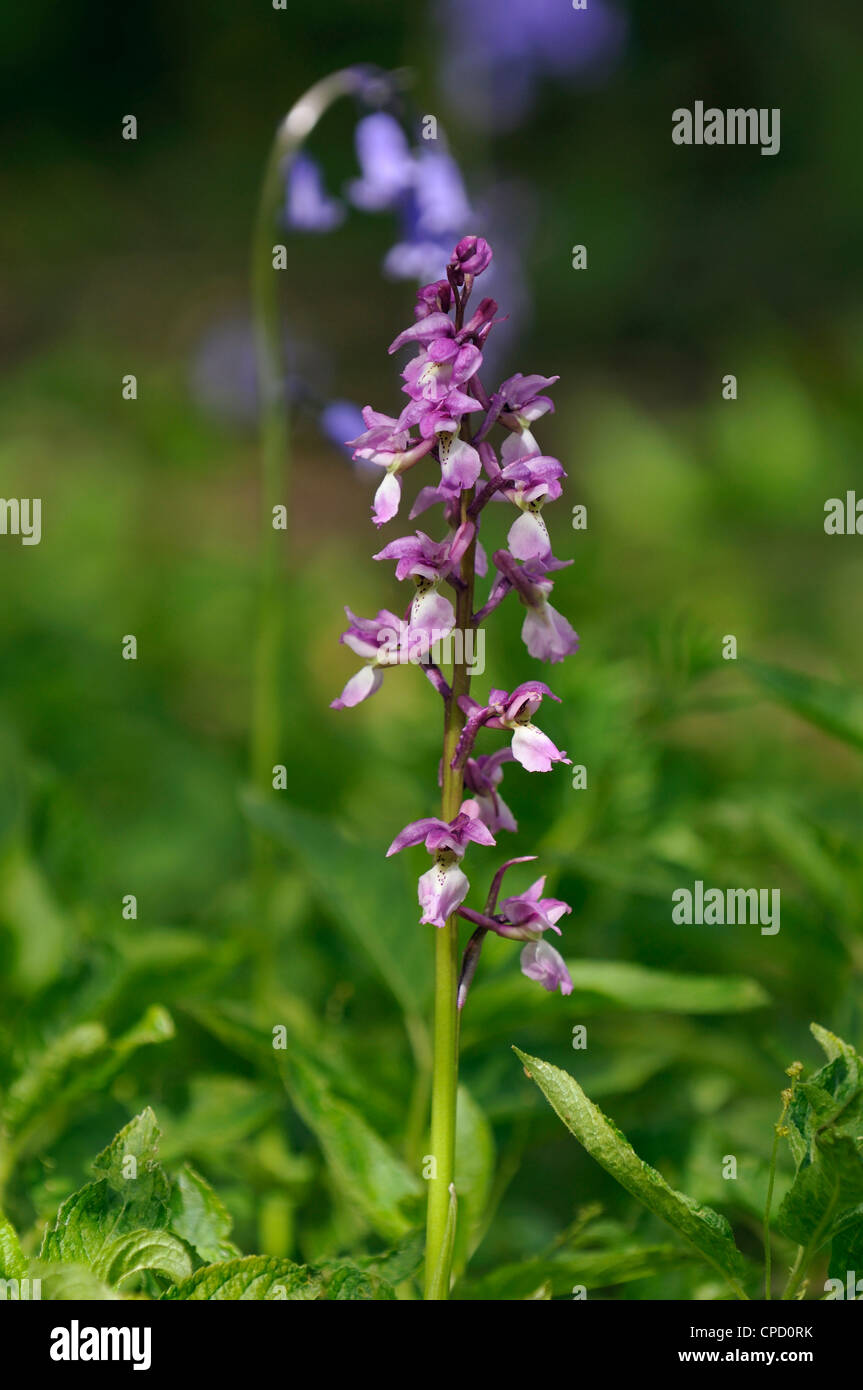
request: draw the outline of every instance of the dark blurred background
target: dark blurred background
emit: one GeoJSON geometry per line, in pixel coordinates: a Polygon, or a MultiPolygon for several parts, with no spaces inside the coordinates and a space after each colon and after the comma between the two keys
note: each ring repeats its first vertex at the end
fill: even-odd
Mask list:
{"type": "MultiPolygon", "coordinates": [[[[862,680],[863,540],[823,533],[824,504],[860,480],[863,308],[861,304],[860,17],[850,5],[789,0],[640,3],[443,3],[187,3],[61,7],[38,0],[0,15],[3,150],[0,299],[1,494],[43,498],[42,544],[0,543],[0,745],[4,774],[0,911],[10,1061],[89,1009],[120,1031],[154,1001],[171,1010],[176,1035],[28,1146],[15,1190],[19,1212],[36,1220],[79,1177],[82,1158],[135,1103],[151,1102],[230,1198],[244,1247],[318,1255],[357,1233],[311,1168],[314,1140],[274,1092],[260,1111],[261,1067],[195,1010],[231,1007],[267,1030],[274,1015],[249,945],[247,829],[236,796],[246,774],[257,549],[258,463],[248,290],[251,224],[274,126],[313,80],[356,61],[409,70],[414,111],[438,116],[481,224],[505,269],[494,289],[507,313],[495,372],[560,373],[555,412],[536,431],[569,471],[563,500],[547,512],[556,555],[576,561],[558,582],[556,602],[581,633],[581,653],[548,675],[526,656],[506,605],[489,621],[487,682],[506,687],[542,675],[564,699],[543,724],[588,772],[588,789],[508,773],[506,794],[521,824],[515,853],[540,852],[554,892],[574,904],[564,937],[567,957],[729,980],[713,1008],[696,1007],[685,991],[583,990],[565,1002],[520,979],[513,949],[488,950],[466,1020],[464,1076],[510,1163],[511,1186],[477,1261],[486,1269],[543,1246],[585,1201],[604,1201],[630,1229],[632,1207],[523,1091],[510,1042],[569,1066],[665,1175],[754,1227],[785,1064],[814,1058],[810,1019],[861,1042],[861,815],[854,692],[862,680]],[[669,892],[693,882],[782,888],[782,932],[673,926],[669,892]],[[693,104],[781,108],[781,151],[673,145],[670,113],[693,104]],[[188,1138],[203,1094],[241,1107],[230,1143],[188,1138]],[[842,686],[846,740],[819,729],[820,680],[842,686]],[[799,672],[807,697],[774,699],[777,669],[799,672]],[[738,1187],[717,1180],[725,1152],[743,1156],[738,1187]],[[590,1020],[588,1053],[571,1052],[571,1024],[590,1020]],[[139,922],[118,920],[124,893],[139,894],[139,922]],[[138,662],[118,658],[123,634],[137,634],[138,662]],[[587,532],[569,527],[573,504],[587,504],[587,532]],[[736,635],[741,660],[721,661],[724,635],[736,635]],[[138,376],[138,401],[121,399],[124,374],[138,376]],[[137,141],[120,139],[126,113],[138,117],[137,141]],[[571,269],[573,245],[587,246],[588,269],[571,269]],[[725,374],[737,375],[738,400],[721,399],[725,374]]],[[[392,215],[351,212],[331,235],[285,233],[284,327],[298,388],[283,599],[287,639],[281,682],[288,811],[270,988],[292,1008],[298,1040],[371,1085],[371,1122],[400,1148],[413,1067],[392,995],[362,943],[381,926],[364,899],[350,924],[351,867],[334,908],[327,825],[361,838],[374,862],[404,822],[435,811],[439,738],[433,692],[411,672],[391,673],[375,700],[348,714],[327,708],[355,666],[338,642],[344,602],[363,615],[403,601],[368,520],[369,484],[317,426],[322,406],[338,400],[398,413],[400,380],[385,347],[411,317],[412,286],[380,273],[398,231],[392,215]]],[[[309,141],[333,195],[356,173],[353,107],[343,102],[309,141]]],[[[426,969],[409,871],[380,862],[380,903],[426,969]]],[[[656,1273],[627,1289],[679,1296],[685,1275],[656,1273]]],[[[492,515],[488,550],[504,541],[502,514],[492,515]]]]}

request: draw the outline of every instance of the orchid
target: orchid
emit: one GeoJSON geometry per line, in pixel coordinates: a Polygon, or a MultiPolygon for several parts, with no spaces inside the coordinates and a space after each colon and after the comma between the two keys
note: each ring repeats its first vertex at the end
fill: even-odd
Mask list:
{"type": "Polygon", "coordinates": [[[421,924],[431,924],[444,929],[447,920],[463,902],[469,889],[467,877],[457,865],[463,856],[468,843],[472,841],[482,845],[495,845],[495,840],[480,816],[480,809],[475,801],[465,799],[459,812],[450,823],[436,818],[425,818],[407,825],[396,837],[387,852],[387,857],[409,846],[424,842],[427,851],[435,856],[435,865],[419,878],[418,894],[423,913],[421,924]]]}
{"type": "MultiPolygon", "coordinates": [[[[441,814],[415,820],[398,832],[387,851],[389,856],[422,844],[434,862],[417,880],[422,924],[437,928],[436,1058],[431,1139],[439,1174],[430,1185],[427,1263],[427,1297],[446,1297],[446,1226],[453,1157],[457,1013],[465,1004],[487,932],[522,943],[521,973],[549,991],[571,992],[573,984],[562,956],[542,938],[545,932],[560,934],[559,920],[572,909],[563,901],[544,895],[545,876],[496,905],[504,872],[534,856],[509,859],[495,874],[482,913],[466,905],[472,886],[462,865],[471,847],[494,847],[498,831],[517,832],[517,823],[499,792],[505,764],[514,763],[529,772],[546,772],[570,759],[534,721],[544,701],[561,702],[545,682],[528,679],[509,692],[492,686],[484,704],[470,696],[471,669],[463,657],[453,657],[451,680],[434,664],[432,647],[441,634],[472,635],[512,591],[528,609],[521,632],[531,656],[557,662],[575,651],[579,640],[567,620],[549,602],[555,572],[569,563],[555,559],[540,508],[560,496],[565,472],[559,460],[543,453],[531,428],[554,408],[546,393],[558,377],[515,374],[489,394],[481,381],[486,341],[497,322],[498,303],[486,296],[471,315],[466,312],[475,282],[492,262],[492,249],[482,236],[461,236],[446,264],[446,275],[420,287],[411,324],[394,337],[388,352],[410,348],[413,354],[402,371],[402,390],[409,400],[398,416],[367,407],[362,411],[365,430],[348,442],[357,460],[386,470],[372,506],[375,525],[386,525],[399,511],[404,474],[424,462],[440,470],[421,486],[410,516],[441,504],[446,530],[441,540],[423,530],[388,541],[373,558],[394,562],[396,581],[412,580],[415,592],[405,618],[383,608],[374,619],[360,619],[347,609],[350,625],[340,640],[366,661],[332,705],[340,710],[359,704],[379,689],[386,666],[417,664],[444,701],[444,741],[440,766],[441,814]],[[474,586],[486,567],[479,539],[485,506],[495,500],[516,509],[506,549],[494,552],[495,574],[486,603],[474,612],[474,586]],[[483,730],[509,733],[511,746],[475,753],[474,743],[483,730]],[[459,918],[475,927],[456,973],[459,918]],[[504,432],[497,448],[490,438],[493,429],[504,432]]],[[[372,207],[387,201],[408,177],[405,148],[388,121],[368,118],[357,140],[363,177],[352,195],[372,207]],[[366,155],[379,142],[385,153],[375,174],[366,155]]]]}
{"type": "Polygon", "coordinates": [[[351,624],[339,639],[358,655],[366,658],[366,665],[350,679],[339,697],[331,702],[331,707],[337,709],[350,708],[365,700],[380,688],[385,667],[409,663],[419,663],[428,653],[434,643],[451,630],[455,620],[455,614],[450,602],[442,596],[437,596],[437,603],[426,605],[418,615],[412,614],[412,621],[401,619],[388,610],[381,610],[374,619],[358,618],[349,608],[345,609],[351,624]]]}

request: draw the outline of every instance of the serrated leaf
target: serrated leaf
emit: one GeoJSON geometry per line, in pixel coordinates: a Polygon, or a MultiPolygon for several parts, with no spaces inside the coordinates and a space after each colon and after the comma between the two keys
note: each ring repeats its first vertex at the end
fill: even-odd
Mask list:
{"type": "Polygon", "coordinates": [[[302,1119],[319,1141],[326,1157],[331,1178],[345,1198],[358,1209],[372,1228],[387,1239],[400,1239],[415,1225],[421,1191],[419,1182],[354,1108],[335,1096],[324,1078],[313,1064],[294,1053],[285,1068],[286,1080],[291,1098],[302,1119]]]}
{"type": "Polygon", "coordinates": [[[171,1228],[207,1263],[216,1263],[240,1255],[239,1251],[228,1238],[232,1228],[232,1219],[227,1209],[210,1184],[189,1165],[185,1165],[176,1178],[172,1188],[170,1204],[171,1214],[171,1228]]]}
{"type": "Polygon", "coordinates": [[[93,1160],[92,1167],[95,1172],[107,1178],[113,1188],[126,1192],[129,1180],[124,1170],[128,1158],[134,1158],[136,1166],[142,1164],[148,1173],[156,1162],[160,1133],[154,1112],[147,1106],[142,1112],[121,1129],[106,1148],[93,1160]]]}
{"type": "Polygon", "coordinates": [[[738,1296],[746,1297],[739,1284],[746,1270],[745,1262],[736,1247],[730,1225],[720,1214],[671,1188],[659,1172],[640,1159],[628,1141],[605,1115],[591,1102],[571,1074],[515,1048],[515,1052],[554,1110],[591,1156],[622,1186],[681,1235],[716,1269],[723,1274],[738,1296]]]}
{"type": "Polygon", "coordinates": [[[171,1283],[179,1283],[192,1274],[192,1261],[182,1241],[167,1231],[138,1230],[125,1233],[106,1243],[91,1266],[95,1275],[110,1286],[119,1287],[139,1273],[150,1271],[164,1275],[171,1283]]]}
{"type": "Polygon", "coordinates": [[[837,1240],[831,1259],[832,1270],[845,1252],[856,1250],[860,1241],[855,1228],[860,1219],[858,1209],[863,1209],[863,1062],[852,1046],[816,1023],[810,1029],[829,1060],[806,1081],[798,1083],[787,1116],[788,1140],[797,1168],[795,1179],[782,1201],[776,1219],[776,1228],[813,1254],[836,1236],[837,1240]]]}
{"type": "Polygon", "coordinates": [[[161,1231],[167,1227],[170,1188],[167,1178],[156,1160],[159,1132],[153,1111],[146,1109],[120,1131],[94,1162],[93,1167],[99,1177],[74,1193],[63,1203],[53,1223],[46,1229],[40,1254],[44,1261],[82,1264],[97,1272],[112,1242],[133,1233],[161,1231]]]}
{"type": "Polygon", "coordinates": [[[257,1301],[268,1300],[313,1301],[323,1293],[324,1279],[319,1272],[278,1257],[264,1256],[248,1256],[206,1266],[169,1290],[163,1297],[168,1300],[203,1301],[257,1301]]]}

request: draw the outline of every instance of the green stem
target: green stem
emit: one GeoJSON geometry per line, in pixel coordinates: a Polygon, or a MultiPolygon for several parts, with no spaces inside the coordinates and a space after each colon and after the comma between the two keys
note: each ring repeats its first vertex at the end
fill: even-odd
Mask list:
{"type": "MultiPolygon", "coordinates": [[[[425,1279],[425,1300],[445,1301],[449,1294],[452,1242],[451,1186],[454,1181],[459,1029],[457,994],[459,966],[458,949],[458,918],[454,915],[448,919],[444,928],[436,930],[435,951],[435,995],[430,1149],[435,1162],[435,1175],[429,1179],[425,1279]]],[[[450,767],[465,719],[457,700],[470,692],[470,674],[466,660],[454,664],[451,691],[444,710],[442,820],[451,821],[458,813],[463,793],[463,772],[450,767]]],[[[475,559],[475,540],[464,555],[461,566],[462,588],[457,591],[456,628],[462,635],[463,656],[467,657],[465,636],[472,625],[475,559]]],[[[472,494],[462,493],[462,522],[466,517],[472,494]]]]}
{"type": "Polygon", "coordinates": [[[782,1120],[774,1128],[774,1138],[771,1155],[764,1219],[765,1283],[765,1300],[770,1301],[772,1296],[771,1287],[772,1283],[770,1218],[780,1137],[779,1131],[782,1120]]]}

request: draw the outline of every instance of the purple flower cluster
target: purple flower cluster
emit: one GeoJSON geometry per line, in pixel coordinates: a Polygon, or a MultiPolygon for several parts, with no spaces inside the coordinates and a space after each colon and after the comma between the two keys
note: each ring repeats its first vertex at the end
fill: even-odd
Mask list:
{"type": "MultiPolygon", "coordinates": [[[[332,705],[339,709],[356,705],[379,689],[385,667],[411,663],[422,667],[461,729],[446,772],[467,795],[454,819],[423,818],[408,825],[392,840],[389,855],[423,842],[434,864],[418,881],[422,923],[442,928],[455,912],[476,926],[463,960],[458,1006],[463,1004],[486,932],[523,941],[522,972],[548,989],[571,993],[572,982],[562,956],[543,938],[571,908],[556,899],[543,897],[544,877],[523,893],[496,903],[504,872],[525,858],[510,860],[496,874],[483,913],[463,907],[471,885],[460,864],[470,843],[493,847],[496,833],[518,829],[499,791],[505,763],[518,762],[527,772],[544,772],[571,759],[534,722],[544,699],[559,700],[543,681],[527,680],[510,692],[492,687],[485,703],[451,689],[434,660],[433,646],[454,629],[457,611],[439,587],[446,583],[456,596],[471,595],[464,573],[485,574],[486,561],[478,540],[483,509],[493,501],[509,503],[517,512],[508,533],[508,548],[493,552],[495,574],[486,604],[468,620],[476,628],[513,590],[526,610],[521,634],[531,657],[556,662],[577,651],[578,637],[566,619],[549,604],[554,572],[566,563],[555,559],[541,509],[560,495],[564,470],[559,460],[542,453],[533,433],[533,425],[554,407],[546,392],[558,377],[514,375],[489,395],[480,379],[485,342],[497,319],[497,303],[486,297],[469,318],[465,310],[476,278],[489,266],[493,252],[483,237],[467,236],[458,241],[443,278],[419,289],[414,323],[395,338],[389,353],[409,346],[414,352],[401,374],[407,402],[397,417],[365,407],[365,430],[349,442],[355,457],[384,470],[371,513],[378,528],[399,514],[403,475],[425,459],[438,471],[431,483],[421,488],[411,516],[441,503],[448,530],[440,541],[421,531],[389,542],[374,558],[394,561],[396,580],[412,580],[415,592],[403,618],[385,609],[373,619],[360,619],[347,609],[350,625],[340,640],[366,661],[332,705]],[[510,747],[475,755],[474,745],[484,730],[506,731],[510,747]],[[493,428],[505,433],[498,451],[489,440],[493,428]]],[[[383,169],[380,187],[367,177],[360,196],[375,206],[399,172],[394,150],[392,177],[383,169]]]]}

